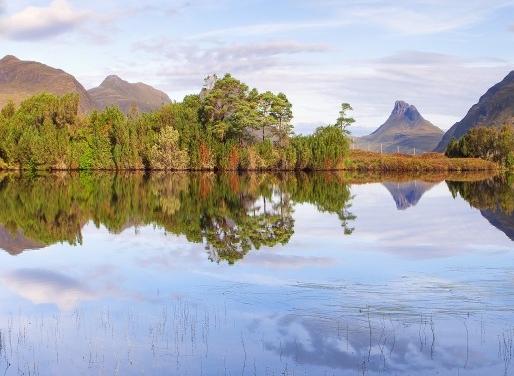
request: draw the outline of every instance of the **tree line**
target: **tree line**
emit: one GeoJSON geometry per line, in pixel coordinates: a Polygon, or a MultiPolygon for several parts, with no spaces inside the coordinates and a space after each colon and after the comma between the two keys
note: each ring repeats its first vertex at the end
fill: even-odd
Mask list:
{"type": "Polygon", "coordinates": [[[451,158],[479,158],[491,161],[508,168],[514,168],[514,125],[505,125],[500,127],[477,126],[469,129],[467,133],[458,140],[453,136],[446,149],[445,155],[451,158]]]}
{"type": "Polygon", "coordinates": [[[335,124],[319,127],[311,136],[295,135],[291,121],[293,117],[292,106],[284,93],[258,92],[227,73],[223,78],[208,75],[200,94],[186,96],[183,101],[164,105],[158,110],[148,113],[140,113],[135,104],[126,115],[116,106],[109,106],[102,110],[83,115],[78,112],[79,94],[59,96],[43,93],[28,98],[17,106],[11,101],[0,110],[0,169],[51,170],[242,170],[326,170],[342,168],[349,150],[348,127],[355,121],[345,113],[353,108],[344,102],[335,124]]]}

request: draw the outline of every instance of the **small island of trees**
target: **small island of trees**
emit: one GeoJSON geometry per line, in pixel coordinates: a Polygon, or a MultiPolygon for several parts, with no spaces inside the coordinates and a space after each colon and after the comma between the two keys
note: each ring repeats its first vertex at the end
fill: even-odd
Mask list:
{"type": "MultiPolygon", "coordinates": [[[[511,163],[512,152],[502,159],[493,158],[491,162],[453,162],[441,155],[423,158],[411,158],[361,153],[350,150],[349,127],[355,120],[346,114],[353,109],[348,103],[342,103],[339,115],[334,124],[320,127],[311,135],[295,135],[291,122],[293,118],[292,106],[284,93],[258,92],[227,73],[223,78],[208,76],[200,93],[196,95],[187,95],[182,101],[164,105],[158,110],[148,113],[140,113],[135,104],[126,115],[116,106],[109,106],[101,111],[95,110],[88,114],[79,114],[79,94],[59,96],[43,93],[27,98],[17,106],[11,100],[0,111],[0,169],[25,170],[296,170],[474,170],[497,169],[497,163],[511,163]]],[[[457,156],[452,152],[448,156],[457,156]]]]}

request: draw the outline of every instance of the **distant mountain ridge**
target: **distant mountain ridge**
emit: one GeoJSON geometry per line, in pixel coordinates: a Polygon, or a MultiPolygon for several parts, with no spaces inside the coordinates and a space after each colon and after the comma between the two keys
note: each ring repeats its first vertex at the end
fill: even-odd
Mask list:
{"type": "Polygon", "coordinates": [[[442,130],[423,118],[416,108],[416,107],[403,101],[396,101],[390,116],[379,128],[369,135],[361,137],[355,138],[355,148],[366,150],[379,151],[387,153],[393,153],[398,151],[411,153],[415,149],[420,152],[431,151],[435,148],[440,141],[444,133],[442,130]]]}
{"type": "Polygon", "coordinates": [[[491,87],[485,94],[481,96],[478,102],[470,108],[468,112],[462,120],[454,124],[444,135],[441,141],[434,150],[443,153],[453,137],[458,139],[464,135],[470,129],[477,126],[482,126],[497,127],[508,124],[514,124],[514,71],[512,71],[500,82],[491,87]]]}
{"type": "Polygon", "coordinates": [[[60,96],[70,93],[78,93],[80,98],[79,107],[82,113],[86,113],[92,111],[95,107],[94,103],[83,86],[71,75],[59,69],[53,68],[38,62],[30,61],[23,61],[10,54],[0,60],[0,108],[3,108],[6,103],[12,99],[17,105],[26,98],[44,92],[60,96]]]}
{"type": "Polygon", "coordinates": [[[115,75],[110,75],[101,83],[99,87],[89,89],[88,93],[95,103],[97,108],[101,110],[110,105],[117,105],[124,113],[128,113],[132,105],[135,104],[141,112],[149,112],[161,108],[163,104],[172,103],[167,94],[148,85],[143,83],[130,83],[121,79],[115,75]]]}
{"type": "Polygon", "coordinates": [[[76,93],[80,96],[79,108],[82,113],[89,113],[95,109],[102,110],[107,106],[112,105],[119,106],[123,112],[128,113],[132,104],[136,105],[141,113],[159,109],[163,104],[171,103],[171,99],[163,92],[143,83],[129,83],[114,75],[108,76],[99,87],[87,90],[70,74],[58,69],[33,61],[23,61],[10,54],[0,60],[0,110],[9,100],[13,100],[17,105],[26,98],[44,92],[60,96],[70,93],[76,93]]]}

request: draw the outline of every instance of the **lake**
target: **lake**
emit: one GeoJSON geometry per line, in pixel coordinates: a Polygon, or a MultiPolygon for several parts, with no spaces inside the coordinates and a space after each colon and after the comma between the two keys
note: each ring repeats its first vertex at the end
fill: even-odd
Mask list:
{"type": "Polygon", "coordinates": [[[454,174],[450,176],[393,176],[367,177],[336,173],[300,174],[216,174],[212,173],[138,174],[61,174],[25,177],[0,174],[0,375],[497,375],[514,375],[514,187],[510,178],[454,174]]]}

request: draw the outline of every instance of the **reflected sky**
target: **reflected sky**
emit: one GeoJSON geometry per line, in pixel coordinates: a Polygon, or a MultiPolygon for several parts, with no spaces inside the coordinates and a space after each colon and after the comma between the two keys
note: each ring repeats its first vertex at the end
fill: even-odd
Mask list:
{"type": "Polygon", "coordinates": [[[388,187],[378,183],[351,186],[354,233],[346,236],[337,215],[318,212],[313,204],[294,204],[294,233],[288,244],[252,250],[234,264],[211,262],[204,244],[188,242],[184,236],[170,234],[158,226],[129,227],[117,235],[90,222],[82,229],[83,243],[76,246],[60,243],[14,256],[0,252],[0,324],[0,373],[65,374],[72,366],[81,374],[165,375],[202,374],[363,374],[514,375],[511,363],[514,334],[514,257],[512,241],[460,197],[453,198],[444,182],[433,185],[409,208],[399,211],[388,187]]]}

